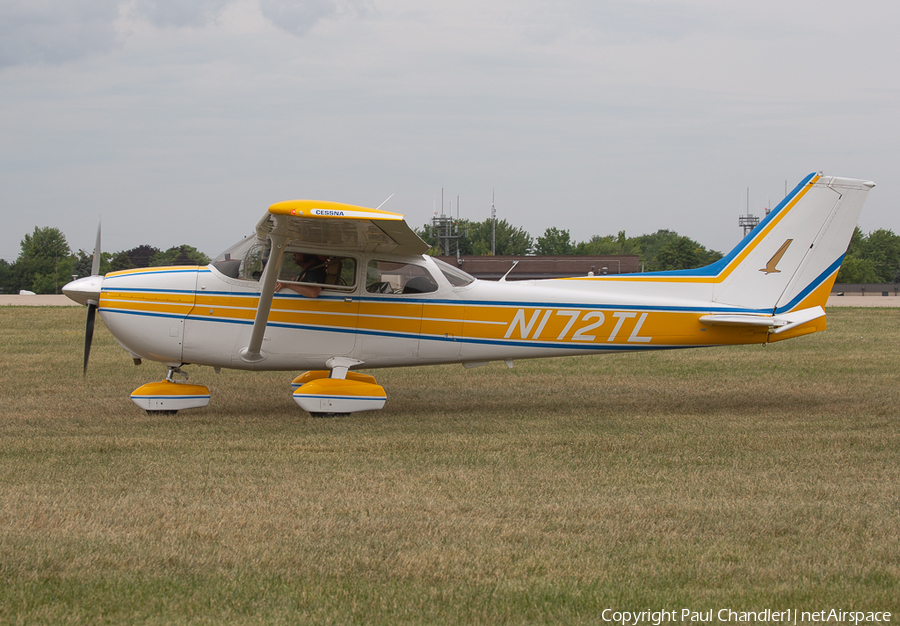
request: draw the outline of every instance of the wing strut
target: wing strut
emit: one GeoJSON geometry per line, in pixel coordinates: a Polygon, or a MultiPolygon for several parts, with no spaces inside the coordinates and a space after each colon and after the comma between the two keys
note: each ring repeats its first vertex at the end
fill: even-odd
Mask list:
{"type": "Polygon", "coordinates": [[[272,243],[271,253],[263,274],[261,291],[256,315],[248,347],[239,350],[241,359],[250,363],[260,362],[266,358],[265,352],[261,352],[261,348],[274,295],[275,286],[279,273],[285,244],[288,237],[273,233],[268,235],[272,243]]]}

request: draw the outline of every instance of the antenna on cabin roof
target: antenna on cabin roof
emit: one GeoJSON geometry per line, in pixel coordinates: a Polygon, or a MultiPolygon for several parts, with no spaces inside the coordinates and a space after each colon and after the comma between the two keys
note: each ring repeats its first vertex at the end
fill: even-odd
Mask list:
{"type": "Polygon", "coordinates": [[[459,220],[459,195],[457,195],[457,217],[455,227],[457,241],[456,242],[456,248],[457,266],[461,265],[460,258],[461,254],[460,253],[459,239],[460,235],[459,220]]]}
{"type": "Polygon", "coordinates": [[[492,197],[491,214],[492,228],[491,251],[492,256],[496,254],[496,243],[495,239],[496,231],[496,223],[495,196],[495,191],[492,187],[492,197]]]}
{"type": "Polygon", "coordinates": [[[385,205],[395,194],[396,193],[393,193],[381,203],[376,209],[377,210],[381,209],[381,207],[385,205]]]}

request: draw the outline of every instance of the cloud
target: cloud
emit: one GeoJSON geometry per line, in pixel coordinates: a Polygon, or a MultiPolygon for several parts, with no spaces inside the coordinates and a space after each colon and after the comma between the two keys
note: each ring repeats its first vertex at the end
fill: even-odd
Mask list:
{"type": "Polygon", "coordinates": [[[115,47],[117,40],[115,22],[119,14],[119,0],[45,0],[41,2],[6,0],[0,4],[0,67],[37,63],[61,63],[94,53],[105,52],[115,47]]]}
{"type": "Polygon", "coordinates": [[[366,12],[364,4],[357,0],[260,0],[260,11],[272,24],[294,35],[301,36],[307,33],[322,20],[344,14],[361,14],[366,12]]]}
{"type": "MultiPolygon", "coordinates": [[[[202,29],[216,26],[229,6],[239,4],[240,0],[93,0],[3,0],[0,4],[0,68],[44,63],[60,64],[77,60],[92,54],[103,54],[114,50],[127,40],[135,23],[146,23],[157,29],[178,28],[202,29]]],[[[252,0],[244,3],[247,8],[256,11],[272,24],[290,34],[302,37],[323,20],[345,16],[358,16],[370,13],[364,0],[252,0]]]]}
{"type": "Polygon", "coordinates": [[[702,21],[697,11],[687,5],[656,2],[626,2],[619,0],[608,0],[601,2],[583,0],[574,4],[576,13],[580,22],[602,34],[604,38],[617,42],[632,42],[651,40],[680,40],[695,30],[702,21]]]}
{"type": "Polygon", "coordinates": [[[306,0],[301,2],[286,0],[260,0],[260,9],[263,15],[276,26],[290,33],[297,35],[305,34],[319,21],[324,18],[329,17],[336,12],[336,5],[330,0],[306,0]]]}
{"type": "Polygon", "coordinates": [[[185,27],[202,28],[214,22],[225,8],[232,0],[192,0],[188,3],[181,0],[138,0],[131,6],[135,15],[145,19],[158,28],[171,27],[185,27]]]}
{"type": "Polygon", "coordinates": [[[193,0],[189,3],[178,0],[46,0],[39,1],[21,0],[4,0],[0,5],[0,67],[45,63],[60,64],[76,60],[92,54],[107,53],[119,46],[124,40],[119,21],[126,19],[146,21],[158,28],[171,27],[204,27],[212,23],[233,0],[193,0]]]}

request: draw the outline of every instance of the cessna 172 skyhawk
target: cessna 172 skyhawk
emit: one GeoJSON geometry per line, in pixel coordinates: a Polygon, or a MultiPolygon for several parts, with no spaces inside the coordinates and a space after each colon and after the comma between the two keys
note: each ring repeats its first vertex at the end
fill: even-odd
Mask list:
{"type": "Polygon", "coordinates": [[[337,203],[301,200],[274,203],[256,226],[255,233],[224,252],[206,267],[156,267],[115,272],[102,277],[96,275],[71,282],[63,290],[70,298],[88,306],[85,354],[86,369],[96,309],[118,342],[139,363],[145,358],[168,366],[167,380],[145,385],[132,392],[132,401],[149,412],[169,412],[208,405],[209,388],[188,383],[181,367],[191,364],[250,370],[310,370],[295,379],[293,397],[299,406],[313,414],[335,414],[383,408],[387,396],[372,376],[350,370],[458,362],[471,367],[492,361],[600,353],[775,342],[826,329],[825,304],[872,182],[810,174],[734,250],[714,264],[701,269],[514,282],[477,280],[459,269],[423,254],[429,249],[398,214],[337,203]]]}

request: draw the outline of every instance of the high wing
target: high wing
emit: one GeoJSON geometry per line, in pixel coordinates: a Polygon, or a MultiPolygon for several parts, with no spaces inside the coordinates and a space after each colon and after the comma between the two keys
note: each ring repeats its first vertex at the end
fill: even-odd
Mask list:
{"type": "Polygon", "coordinates": [[[270,205],[268,212],[257,225],[257,232],[260,237],[283,236],[288,240],[333,251],[354,252],[375,252],[416,255],[424,254],[429,247],[408,225],[401,214],[332,202],[309,200],[291,200],[270,205]]]}
{"type": "Polygon", "coordinates": [[[257,225],[257,234],[262,239],[268,238],[272,244],[272,252],[263,274],[259,303],[249,345],[240,351],[241,358],[249,363],[265,359],[261,349],[285,246],[290,242],[333,252],[372,252],[421,255],[430,247],[408,225],[401,214],[340,203],[314,200],[292,200],[273,204],[257,225]]]}

